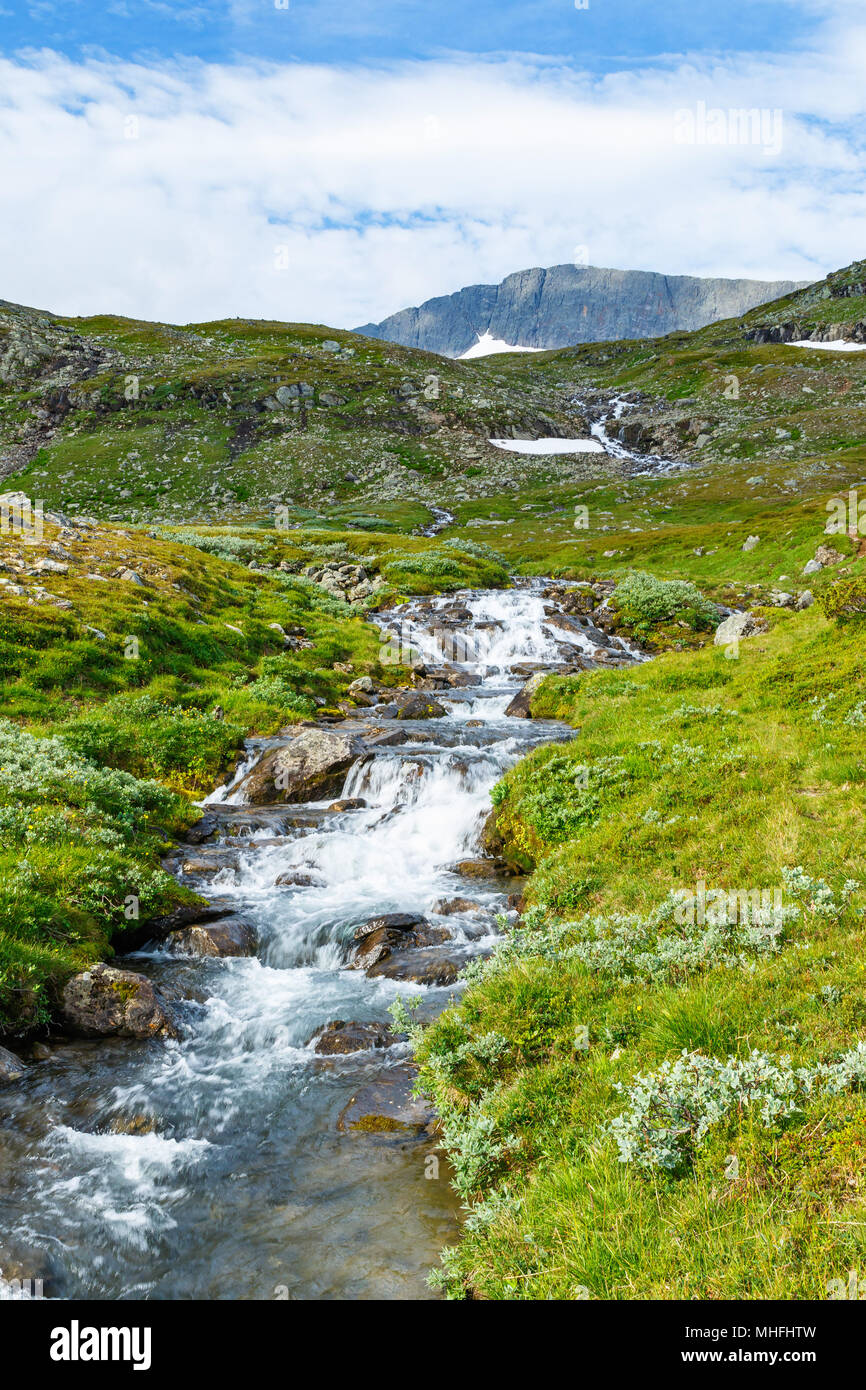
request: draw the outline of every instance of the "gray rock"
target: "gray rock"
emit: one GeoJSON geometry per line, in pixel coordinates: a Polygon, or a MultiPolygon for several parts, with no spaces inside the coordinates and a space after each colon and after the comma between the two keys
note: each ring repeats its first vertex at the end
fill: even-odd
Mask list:
{"type": "Polygon", "coordinates": [[[802,611],[810,607],[814,604],[814,596],[810,590],[805,590],[798,595],[795,606],[798,611],[802,611]]]}
{"type": "Polygon", "coordinates": [[[424,720],[444,717],[448,711],[438,702],[419,692],[401,693],[396,698],[397,712],[396,717],[400,720],[424,720]]]}
{"type": "Polygon", "coordinates": [[[380,323],[368,323],[356,330],[361,334],[456,357],[475,344],[483,332],[511,344],[542,348],[559,348],[580,342],[659,336],[673,331],[697,329],[719,319],[734,317],[800,287],[797,283],[701,278],[567,264],[519,271],[498,284],[472,286],[396,313],[380,323]]]}
{"type": "Polygon", "coordinates": [[[240,784],[241,792],[251,804],[258,805],[276,802],[300,802],[323,799],[338,795],[342,789],[345,774],[354,761],[366,750],[359,736],[317,729],[301,731],[288,745],[268,752],[240,784]]]}
{"type": "Polygon", "coordinates": [[[367,972],[369,978],[384,978],[415,983],[431,987],[440,987],[452,984],[457,980],[460,967],[457,961],[441,950],[433,949],[415,949],[393,953],[375,963],[367,972]]]}
{"type": "Polygon", "coordinates": [[[826,567],[832,567],[841,563],[845,557],[832,547],[821,545],[816,551],[814,559],[822,565],[826,567]]]}
{"type": "Polygon", "coordinates": [[[231,915],[213,922],[198,923],[172,933],[169,938],[172,947],[178,954],[218,958],[247,957],[254,954],[258,943],[257,933],[253,927],[238,916],[231,915]]]}
{"type": "Polygon", "coordinates": [[[748,612],[735,612],[721,622],[714,633],[714,644],[718,646],[724,646],[736,641],[755,636],[767,631],[767,623],[748,612]]]}
{"type": "Polygon", "coordinates": [[[755,549],[760,542],[760,538],[757,536],[750,535],[741,547],[744,552],[749,552],[755,549]]]}
{"type": "Polygon", "coordinates": [[[540,670],[530,677],[519,692],[511,701],[505,711],[506,716],[527,719],[531,719],[531,699],[549,673],[540,670]]]}
{"type": "Polygon", "coordinates": [[[12,1053],[0,1046],[0,1085],[11,1083],[21,1078],[27,1070],[26,1064],[12,1053]]]}
{"type": "Polygon", "coordinates": [[[70,1031],[88,1037],[111,1036],[144,1039],[159,1036],[176,1036],[177,1028],[169,1008],[148,979],[134,972],[98,965],[92,969],[75,976],[67,982],[63,992],[61,1011],[63,1021],[70,1031]]]}
{"type": "Polygon", "coordinates": [[[400,933],[411,932],[426,924],[423,915],[411,913],[388,913],[369,919],[355,930],[354,936],[355,940],[362,940],[379,931],[386,930],[400,933]]]}
{"type": "Polygon", "coordinates": [[[820,572],[823,568],[822,562],[814,558],[807,562],[802,571],[804,576],[810,576],[820,572]]]}
{"type": "Polygon", "coordinates": [[[308,1044],[315,1042],[314,1051],[319,1055],[343,1055],[365,1050],[388,1048],[405,1036],[392,1033],[388,1025],[383,1023],[365,1023],[354,1021],[335,1020],[316,1030],[308,1044]]]}

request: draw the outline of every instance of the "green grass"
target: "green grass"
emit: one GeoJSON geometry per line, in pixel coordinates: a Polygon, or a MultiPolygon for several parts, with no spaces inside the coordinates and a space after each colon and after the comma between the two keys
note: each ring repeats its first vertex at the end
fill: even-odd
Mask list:
{"type": "Polygon", "coordinates": [[[864,893],[859,889],[847,907],[841,884],[863,874],[866,783],[862,746],[864,687],[863,630],[856,621],[840,628],[812,610],[780,620],[769,634],[741,642],[739,660],[726,659],[721,648],[666,654],[632,671],[547,679],[533,702],[535,714],[566,719],[581,731],[573,744],[534,752],[507,775],[495,793],[496,828],[510,856],[532,870],[526,929],[472,980],[464,999],[417,1038],[423,1083],[435,1099],[468,1217],[460,1247],[445,1254],[442,1278],[451,1295],[496,1298],[824,1298],[827,1285],[866,1257],[863,1101],[858,1094],[809,1098],[800,1109],[765,1128],[753,1109],[736,1110],[712,1127],[675,1173],[622,1162],[607,1126],[627,1105],[617,1088],[687,1051],[721,1059],[791,1055],[797,1067],[830,1062],[866,1035],[864,893]],[[681,953],[673,918],[634,933],[672,892],[698,892],[779,890],[791,912],[772,951],[757,951],[705,941],[698,952],[681,953]],[[830,884],[835,901],[825,910],[820,892],[786,889],[784,871],[794,866],[830,884]],[[631,914],[632,949],[621,955],[606,939],[621,914],[631,914]]]}

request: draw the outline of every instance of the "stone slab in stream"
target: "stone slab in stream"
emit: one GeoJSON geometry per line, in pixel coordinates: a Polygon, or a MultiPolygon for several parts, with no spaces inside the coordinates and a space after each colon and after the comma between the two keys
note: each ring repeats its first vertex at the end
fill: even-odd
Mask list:
{"type": "Polygon", "coordinates": [[[377,1080],[362,1087],[340,1114],[338,1125],[341,1130],[355,1133],[406,1136],[431,1131],[435,1126],[437,1117],[434,1109],[426,1099],[412,1094],[418,1069],[408,1065],[391,1067],[377,1080]]]}

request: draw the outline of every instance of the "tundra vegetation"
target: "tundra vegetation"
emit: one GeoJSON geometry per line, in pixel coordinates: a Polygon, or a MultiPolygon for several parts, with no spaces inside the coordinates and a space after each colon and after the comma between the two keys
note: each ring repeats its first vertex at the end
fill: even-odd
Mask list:
{"type": "Polygon", "coordinates": [[[0,535],[0,922],[0,1031],[13,1040],[49,1026],[63,980],[123,945],[130,895],[143,916],[168,911],[185,893],[160,867],[160,850],[196,816],[192,802],[232,768],[245,738],[338,709],[358,675],[398,685],[408,673],[383,660],[370,613],[408,596],[507,584],[509,572],[614,584],[610,624],[654,656],[635,668],[549,677],[533,695],[533,713],[573,724],[574,742],[534,751],[495,788],[488,838],[529,875],[525,908],[490,961],[471,967],[465,993],[429,1028],[397,1008],[397,1024],[411,1029],[467,1219],[435,1278],[449,1296],[495,1298],[824,1298],[831,1282],[864,1265],[864,845],[866,374],[864,355],[791,347],[791,341],[866,335],[866,265],[860,263],[803,292],[694,333],[460,363],[317,327],[231,322],[175,328],[116,319],[66,320],[0,307],[0,444],[12,470],[3,485],[42,499],[52,515],[38,544],[0,535]],[[584,433],[616,397],[631,402],[607,428],[638,455],[656,454],[683,466],[651,469],[598,454],[527,458],[495,449],[491,437],[584,433]],[[717,647],[712,633],[724,607],[751,609],[757,635],[717,647]],[[455,515],[442,534],[421,536],[434,505],[455,515]]]}

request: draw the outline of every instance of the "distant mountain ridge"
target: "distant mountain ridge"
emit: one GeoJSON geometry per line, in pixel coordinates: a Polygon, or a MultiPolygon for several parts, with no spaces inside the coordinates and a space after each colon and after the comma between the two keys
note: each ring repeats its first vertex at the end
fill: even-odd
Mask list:
{"type": "Polygon", "coordinates": [[[474,285],[393,314],[379,323],[367,323],[355,332],[452,357],[460,357],[485,334],[515,346],[552,349],[582,342],[659,336],[669,332],[697,330],[717,320],[734,317],[767,302],[807,286],[810,282],[707,278],[564,264],[548,268],[533,268],[510,274],[500,284],[474,285]]]}

